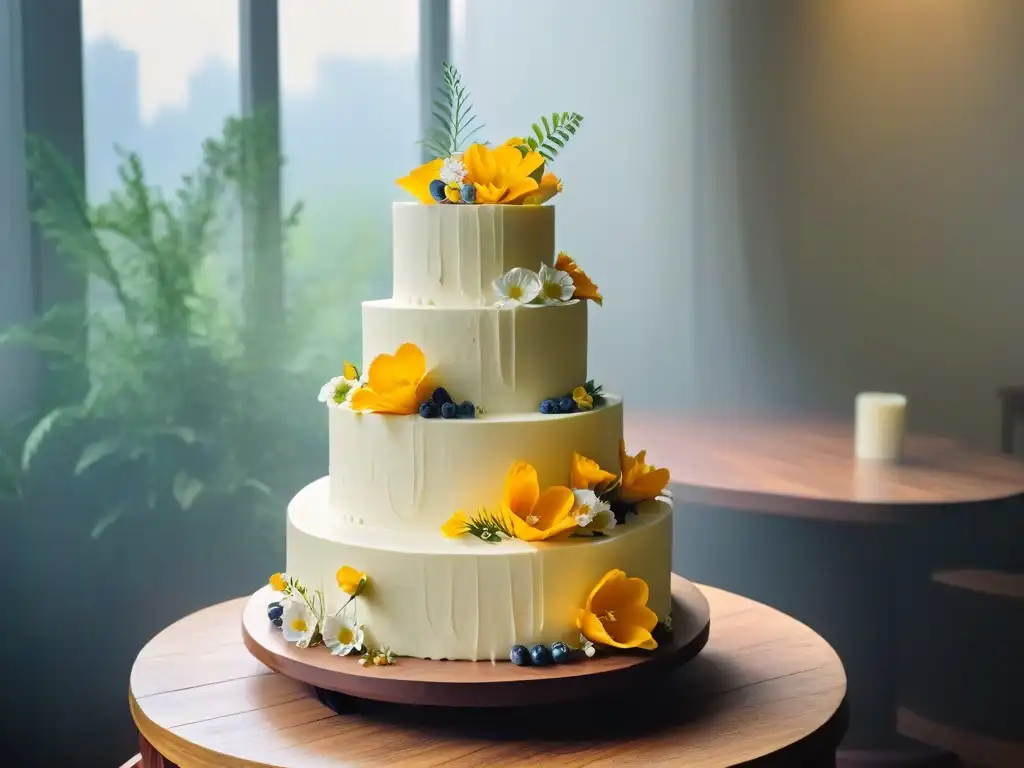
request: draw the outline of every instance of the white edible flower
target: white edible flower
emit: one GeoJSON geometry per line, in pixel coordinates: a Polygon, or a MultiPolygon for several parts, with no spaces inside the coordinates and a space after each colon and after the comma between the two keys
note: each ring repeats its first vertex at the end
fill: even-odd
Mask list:
{"type": "Polygon", "coordinates": [[[594,531],[606,531],[615,527],[616,521],[609,503],[599,498],[594,491],[584,489],[572,491],[575,498],[574,507],[572,513],[579,527],[594,531]]]}
{"type": "Polygon", "coordinates": [[[353,619],[342,616],[329,616],[325,618],[322,632],[324,643],[330,651],[332,655],[341,656],[347,655],[351,652],[361,650],[363,645],[364,637],[362,626],[355,623],[353,619]]]}
{"type": "Polygon", "coordinates": [[[521,267],[517,267],[510,270],[501,277],[496,279],[493,284],[494,289],[500,299],[495,305],[501,307],[514,307],[531,302],[536,299],[541,289],[541,281],[537,273],[521,267]]]}
{"type": "Polygon", "coordinates": [[[467,170],[463,162],[461,153],[449,157],[444,159],[441,168],[439,178],[445,185],[456,184],[461,185],[464,181],[467,174],[467,170]]]}
{"type": "Polygon", "coordinates": [[[301,648],[308,647],[317,629],[317,620],[313,613],[304,600],[289,600],[285,606],[282,618],[282,630],[285,641],[294,643],[301,648]]]}
{"type": "Polygon", "coordinates": [[[353,379],[347,379],[341,375],[333,378],[321,388],[318,398],[320,402],[324,402],[333,407],[338,407],[350,401],[353,394],[362,384],[359,380],[353,379]]]}
{"type": "Polygon", "coordinates": [[[544,304],[560,304],[572,300],[575,289],[572,279],[568,273],[542,263],[538,276],[541,284],[539,296],[544,304]]]}

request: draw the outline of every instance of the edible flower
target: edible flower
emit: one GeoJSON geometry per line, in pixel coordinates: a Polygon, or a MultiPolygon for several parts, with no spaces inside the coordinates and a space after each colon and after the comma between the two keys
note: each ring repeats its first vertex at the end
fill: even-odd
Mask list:
{"type": "Polygon", "coordinates": [[[645,581],[636,577],[628,577],[624,571],[615,569],[607,572],[592,590],[583,609],[578,612],[577,625],[583,635],[592,642],[624,649],[638,648],[653,650],[657,648],[657,642],[650,634],[657,624],[657,615],[647,607],[649,588],[645,581]]]}
{"type": "Polygon", "coordinates": [[[477,191],[476,202],[483,204],[510,203],[520,201],[528,195],[539,190],[538,181],[531,176],[544,164],[544,158],[536,151],[521,152],[519,148],[506,143],[492,150],[481,144],[471,144],[465,152],[464,161],[467,171],[467,179],[473,183],[477,191]]]}
{"type": "Polygon", "coordinates": [[[494,280],[493,287],[499,298],[495,304],[499,307],[515,307],[529,303],[536,299],[541,290],[541,281],[538,275],[529,269],[518,267],[510,270],[500,277],[494,280]]]}
{"type": "Polygon", "coordinates": [[[574,389],[571,396],[580,410],[589,410],[593,408],[593,398],[587,391],[585,387],[579,386],[574,389]]]}
{"type": "Polygon", "coordinates": [[[269,583],[273,590],[279,592],[284,592],[287,586],[285,581],[284,574],[279,572],[272,575],[269,580],[269,583]]]}
{"type": "Polygon", "coordinates": [[[541,493],[536,468],[524,461],[516,461],[510,468],[506,477],[503,504],[503,510],[512,524],[515,537],[527,541],[543,541],[568,532],[578,525],[572,514],[575,499],[572,490],[563,486],[552,486],[541,493]]]}
{"type": "Polygon", "coordinates": [[[420,203],[427,204],[435,204],[436,202],[430,191],[431,182],[438,179],[443,165],[443,158],[437,158],[411,171],[408,175],[397,180],[397,184],[417,198],[420,203]]]}
{"type": "Polygon", "coordinates": [[[468,532],[468,528],[470,523],[470,518],[462,511],[457,511],[442,525],[441,530],[444,535],[451,538],[457,538],[468,532]]]}
{"type": "Polygon", "coordinates": [[[439,174],[439,179],[447,186],[455,185],[460,187],[465,180],[467,172],[462,153],[458,153],[449,157],[443,159],[439,174]]]}
{"type": "Polygon", "coordinates": [[[538,277],[541,285],[539,297],[544,304],[554,305],[566,303],[573,298],[574,284],[568,273],[544,264],[542,264],[538,273],[538,277]]]}
{"type": "Polygon", "coordinates": [[[411,343],[405,343],[398,348],[394,355],[380,354],[370,363],[367,383],[355,391],[350,400],[352,410],[401,415],[418,413],[419,406],[430,394],[425,357],[419,347],[411,343]]]}
{"type": "Polygon", "coordinates": [[[346,565],[340,568],[336,573],[336,581],[339,588],[347,594],[354,597],[363,591],[368,581],[366,574],[350,566],[346,565]]]}
{"type": "Polygon", "coordinates": [[[590,489],[615,480],[616,476],[612,473],[602,469],[597,462],[574,451],[570,471],[570,483],[573,489],[590,489]]]}
{"type": "Polygon", "coordinates": [[[622,475],[619,497],[625,504],[634,504],[661,496],[670,480],[669,470],[664,468],[656,468],[646,463],[646,450],[642,450],[635,456],[629,456],[626,452],[624,440],[620,440],[619,452],[622,475]]]}
{"type": "Polygon", "coordinates": [[[333,407],[338,407],[350,401],[355,391],[359,390],[360,384],[357,377],[349,378],[345,376],[339,376],[333,378],[322,387],[318,396],[318,400],[327,404],[333,407]]]}
{"type": "Polygon", "coordinates": [[[598,288],[587,275],[567,253],[563,251],[558,253],[555,265],[555,269],[568,273],[574,286],[574,297],[580,299],[590,299],[599,305],[603,305],[603,299],[598,288]]]}
{"type": "Polygon", "coordinates": [[[536,191],[529,193],[520,200],[521,204],[526,205],[541,205],[562,191],[562,183],[554,173],[548,172],[543,174],[538,184],[538,188],[536,191]]]}
{"type": "Polygon", "coordinates": [[[328,616],[324,620],[322,631],[324,643],[330,651],[331,655],[338,656],[345,656],[352,652],[361,650],[364,642],[364,634],[362,626],[356,623],[353,618],[342,616],[328,616]]]}
{"type": "Polygon", "coordinates": [[[591,532],[610,530],[616,526],[616,520],[609,503],[598,497],[594,491],[586,489],[573,490],[574,504],[572,515],[576,521],[577,526],[591,532]]]}
{"type": "Polygon", "coordinates": [[[305,648],[309,646],[317,629],[317,620],[312,610],[306,602],[298,600],[289,600],[286,604],[282,618],[282,630],[285,641],[294,643],[301,648],[305,648]]]}
{"type": "Polygon", "coordinates": [[[359,381],[359,374],[358,369],[354,364],[347,360],[343,363],[343,378],[354,381],[359,381]]]}

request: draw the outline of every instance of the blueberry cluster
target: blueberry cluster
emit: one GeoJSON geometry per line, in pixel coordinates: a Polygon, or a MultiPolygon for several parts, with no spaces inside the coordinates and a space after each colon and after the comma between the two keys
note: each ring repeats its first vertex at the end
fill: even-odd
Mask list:
{"type": "Polygon", "coordinates": [[[283,623],[283,614],[284,610],[282,604],[279,602],[275,601],[268,604],[268,618],[277,628],[281,628],[283,623]]]}
{"type": "Polygon", "coordinates": [[[544,414],[574,413],[577,409],[577,405],[575,401],[572,397],[567,396],[557,399],[545,399],[540,405],[540,412],[544,414]]]}
{"type": "Polygon", "coordinates": [[[439,416],[446,419],[461,418],[475,418],[476,408],[472,402],[466,401],[456,404],[444,388],[438,387],[433,393],[430,399],[420,405],[419,412],[423,418],[435,418],[439,416]]]}
{"type": "Polygon", "coordinates": [[[430,193],[434,200],[440,203],[462,203],[471,204],[476,201],[476,189],[473,184],[467,183],[461,185],[455,184],[451,184],[447,185],[439,179],[434,179],[429,186],[430,193]]]}
{"type": "Polygon", "coordinates": [[[541,644],[536,645],[529,649],[522,645],[513,646],[510,653],[510,661],[517,666],[544,666],[552,664],[569,663],[582,657],[582,652],[577,649],[572,649],[562,642],[556,642],[549,647],[541,644]]]}

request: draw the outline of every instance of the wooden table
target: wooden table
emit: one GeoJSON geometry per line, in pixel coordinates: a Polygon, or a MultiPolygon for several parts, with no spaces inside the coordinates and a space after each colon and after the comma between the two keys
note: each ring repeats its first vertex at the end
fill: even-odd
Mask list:
{"type": "Polygon", "coordinates": [[[247,653],[239,632],[244,599],[216,605],[179,621],[155,637],[141,652],[131,673],[130,708],[138,728],[146,768],[176,765],[182,768],[394,766],[551,766],[649,764],[701,767],[742,765],[833,766],[835,749],[844,733],[846,680],[843,665],[833,649],[807,626],[769,607],[718,589],[702,587],[711,605],[711,639],[702,654],[651,691],[637,690],[610,701],[585,701],[576,706],[511,710],[419,708],[354,701],[351,714],[337,715],[318,702],[313,689],[270,671],[247,653]]]}
{"type": "Polygon", "coordinates": [[[631,415],[626,422],[626,440],[632,450],[647,448],[651,462],[670,468],[677,507],[674,565],[689,578],[739,592],[772,605],[811,625],[838,650],[849,673],[851,710],[849,734],[839,754],[877,765],[883,752],[899,764],[918,751],[897,733],[901,669],[916,662],[918,649],[904,645],[906,613],[943,557],[959,566],[990,549],[1016,547],[1020,538],[987,525],[995,508],[1024,522],[1024,465],[1006,457],[974,451],[946,438],[909,435],[903,464],[896,466],[855,461],[852,425],[820,418],[751,416],[689,417],[661,413],[631,415]]]}

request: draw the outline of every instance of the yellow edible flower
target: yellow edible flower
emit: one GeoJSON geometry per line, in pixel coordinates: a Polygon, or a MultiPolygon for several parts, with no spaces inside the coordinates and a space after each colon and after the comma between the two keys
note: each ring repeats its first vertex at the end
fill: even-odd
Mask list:
{"type": "Polygon", "coordinates": [[[336,581],[340,589],[349,595],[354,596],[361,592],[367,581],[367,577],[365,573],[359,571],[351,566],[345,565],[340,568],[336,573],[336,581]]]}
{"type": "Polygon", "coordinates": [[[598,288],[587,275],[565,251],[558,253],[554,269],[568,273],[573,282],[574,288],[574,298],[592,300],[599,305],[603,305],[603,299],[598,288]]]}
{"type": "Polygon", "coordinates": [[[645,464],[646,450],[642,450],[635,456],[627,456],[624,440],[620,440],[620,446],[619,450],[622,478],[619,494],[621,500],[629,505],[656,498],[662,494],[670,479],[669,469],[658,468],[645,464]]]}
{"type": "Polygon", "coordinates": [[[570,514],[574,505],[574,496],[572,490],[563,486],[551,486],[541,494],[537,473],[533,466],[523,461],[515,461],[506,476],[503,509],[511,523],[516,537],[526,541],[540,541],[550,539],[561,534],[568,534],[576,525],[575,518],[570,514]]]}
{"type": "Polygon", "coordinates": [[[572,398],[576,403],[580,410],[589,410],[593,408],[593,398],[582,385],[574,389],[572,393],[572,398]]]}
{"type": "Polygon", "coordinates": [[[343,366],[343,377],[350,381],[357,381],[359,377],[358,370],[354,364],[346,360],[343,366]]]}
{"type": "Polygon", "coordinates": [[[416,197],[419,202],[425,204],[435,204],[436,202],[430,192],[430,183],[434,180],[439,178],[444,158],[437,158],[411,171],[408,175],[397,180],[397,184],[416,197]]]}
{"type": "Polygon", "coordinates": [[[629,578],[623,570],[614,569],[606,573],[590,593],[584,608],[578,612],[577,625],[583,635],[592,642],[623,649],[639,648],[651,650],[657,649],[657,643],[650,633],[657,624],[657,616],[647,605],[649,590],[645,580],[635,577],[629,578]]]}
{"type": "Polygon", "coordinates": [[[400,346],[394,355],[380,354],[370,364],[367,384],[356,391],[352,396],[350,407],[356,411],[367,411],[386,414],[417,414],[420,404],[430,395],[425,358],[420,348],[411,342],[400,346]]]}
{"type": "Polygon", "coordinates": [[[269,580],[269,583],[273,590],[279,592],[284,592],[286,588],[286,583],[283,574],[279,572],[272,575],[269,580]]]}
{"type": "Polygon", "coordinates": [[[441,530],[444,535],[453,538],[457,538],[466,533],[469,522],[468,516],[462,511],[456,511],[442,526],[441,530]]]}
{"type": "Polygon", "coordinates": [[[570,486],[575,489],[592,489],[606,482],[614,481],[617,477],[612,473],[604,470],[593,460],[574,452],[572,458],[572,463],[570,471],[570,486]]]}
{"type": "Polygon", "coordinates": [[[524,205],[541,205],[562,191],[562,185],[560,180],[556,177],[554,173],[548,172],[543,174],[538,184],[537,190],[529,193],[522,197],[517,201],[524,205]]]}
{"type": "Polygon", "coordinates": [[[477,192],[476,203],[481,204],[491,204],[521,202],[528,195],[541,189],[537,180],[531,176],[543,165],[544,159],[537,151],[529,151],[524,154],[510,141],[492,150],[482,144],[471,144],[464,154],[464,161],[467,171],[467,180],[473,183],[477,192]]]}

